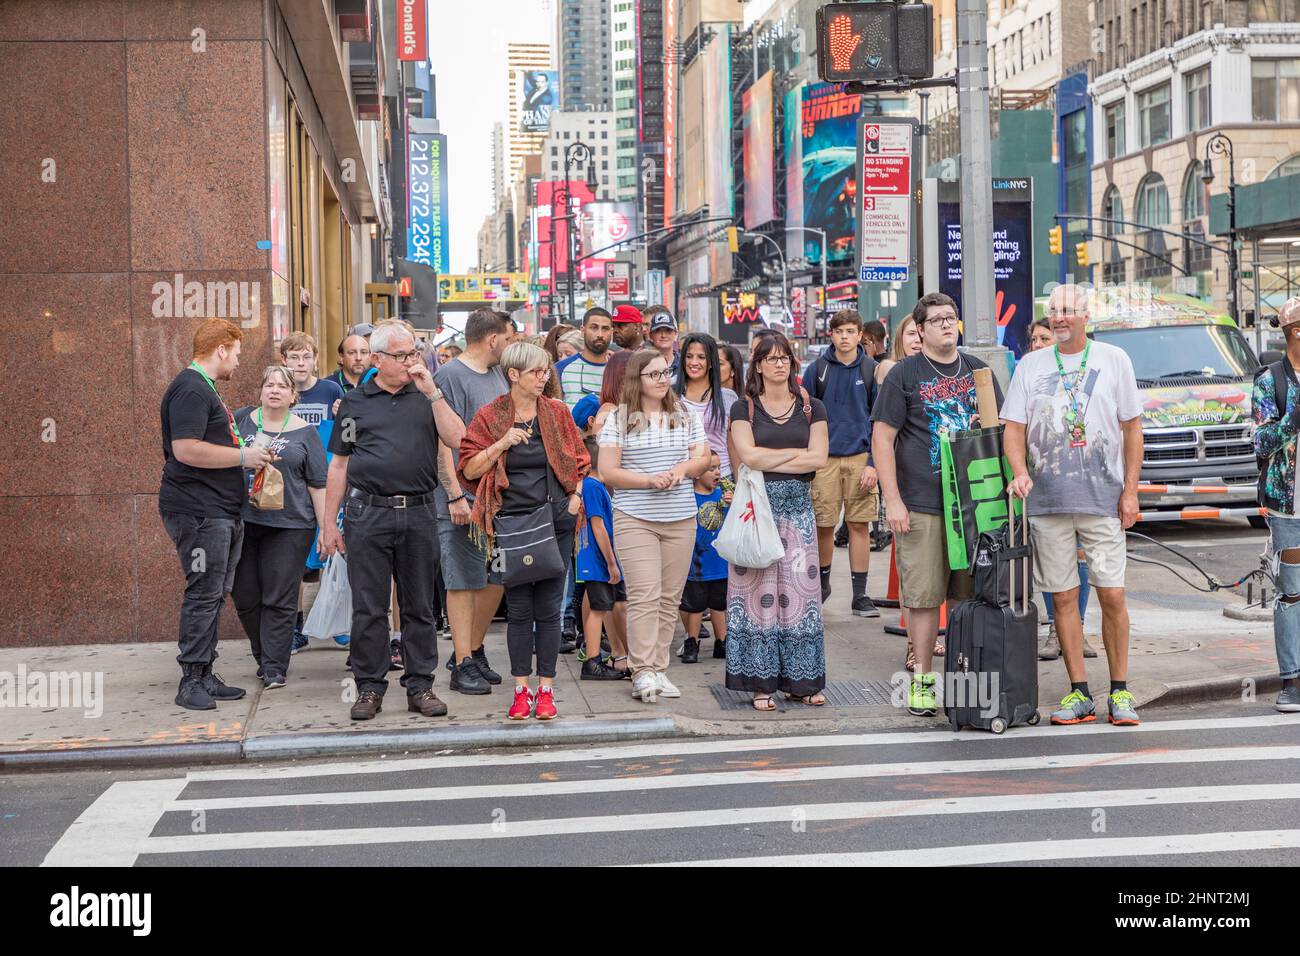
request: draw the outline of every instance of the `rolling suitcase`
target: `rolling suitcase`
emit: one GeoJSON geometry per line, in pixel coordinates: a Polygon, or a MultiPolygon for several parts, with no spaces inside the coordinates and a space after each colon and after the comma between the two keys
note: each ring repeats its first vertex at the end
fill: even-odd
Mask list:
{"type": "MultiPolygon", "coordinates": [[[[966,726],[1001,734],[1010,726],[1038,723],[1037,607],[1030,599],[1029,571],[1028,522],[1022,517],[1020,524],[1021,544],[1008,553],[1009,560],[999,561],[1000,569],[1011,572],[1000,576],[1005,583],[1008,601],[1005,605],[975,599],[957,603],[948,621],[944,687],[944,708],[954,732],[966,726]]],[[[984,589],[986,597],[1000,596],[996,587],[984,589]]],[[[1010,516],[1006,538],[1012,538],[1014,521],[1010,516]]],[[[1008,516],[1014,514],[1009,502],[1008,516]]]]}

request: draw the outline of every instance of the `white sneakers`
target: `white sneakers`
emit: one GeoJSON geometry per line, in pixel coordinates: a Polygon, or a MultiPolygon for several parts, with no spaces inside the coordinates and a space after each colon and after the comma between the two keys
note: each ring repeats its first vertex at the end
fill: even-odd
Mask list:
{"type": "Polygon", "coordinates": [[[644,672],[633,679],[632,696],[646,703],[654,703],[660,692],[660,686],[655,674],[651,672],[644,672]]]}
{"type": "Polygon", "coordinates": [[[667,677],[664,673],[645,672],[633,679],[632,697],[647,703],[654,703],[658,697],[671,698],[681,698],[681,692],[667,677]]]}

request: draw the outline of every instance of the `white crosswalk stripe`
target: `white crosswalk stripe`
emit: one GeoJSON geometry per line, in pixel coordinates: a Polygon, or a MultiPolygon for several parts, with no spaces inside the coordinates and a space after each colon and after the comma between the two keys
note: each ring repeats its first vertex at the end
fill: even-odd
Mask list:
{"type": "Polygon", "coordinates": [[[619,834],[617,853],[595,862],[634,865],[831,865],[982,864],[1132,857],[1212,855],[1300,848],[1300,830],[1287,828],[1300,806],[1300,753],[1287,716],[1148,722],[1137,728],[1038,728],[1005,735],[906,732],[740,740],[666,741],[541,753],[501,753],[195,772],[170,779],[115,783],[70,827],[44,860],[46,866],[130,865],[143,859],[173,865],[200,865],[214,854],[248,863],[267,858],[341,863],[359,846],[388,846],[395,852],[436,852],[439,865],[473,862],[523,840],[536,842],[552,854],[590,835],[619,834]],[[1087,820],[1122,813],[1125,833],[1074,839],[1087,820]],[[1225,805],[1208,816],[1193,808],[1225,805]]]}

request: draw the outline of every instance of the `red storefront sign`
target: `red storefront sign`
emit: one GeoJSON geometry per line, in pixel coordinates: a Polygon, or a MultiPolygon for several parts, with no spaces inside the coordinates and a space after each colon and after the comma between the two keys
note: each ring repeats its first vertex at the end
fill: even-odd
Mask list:
{"type": "Polygon", "coordinates": [[[397,52],[399,61],[424,62],[427,58],[426,0],[397,0],[397,52]]]}

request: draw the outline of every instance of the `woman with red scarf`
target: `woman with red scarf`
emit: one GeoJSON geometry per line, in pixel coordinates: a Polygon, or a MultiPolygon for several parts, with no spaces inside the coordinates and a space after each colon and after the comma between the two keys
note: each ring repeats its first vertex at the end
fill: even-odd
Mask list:
{"type": "MultiPolygon", "coordinates": [[[[470,521],[491,542],[498,515],[525,515],[551,502],[557,546],[562,560],[571,557],[581,502],[581,484],[591,462],[566,404],[544,394],[553,369],[547,352],[533,344],[515,343],[505,350],[499,365],[510,386],[510,392],[482,407],[470,423],[460,449],[459,478],[476,494],[470,521]]],[[[554,578],[506,587],[508,649],[516,684],[514,700],[508,712],[509,719],[553,719],[557,714],[552,691],[560,642],[560,623],[565,580],[562,574],[554,578]],[[536,655],[540,687],[535,698],[528,685],[536,655]]]]}

